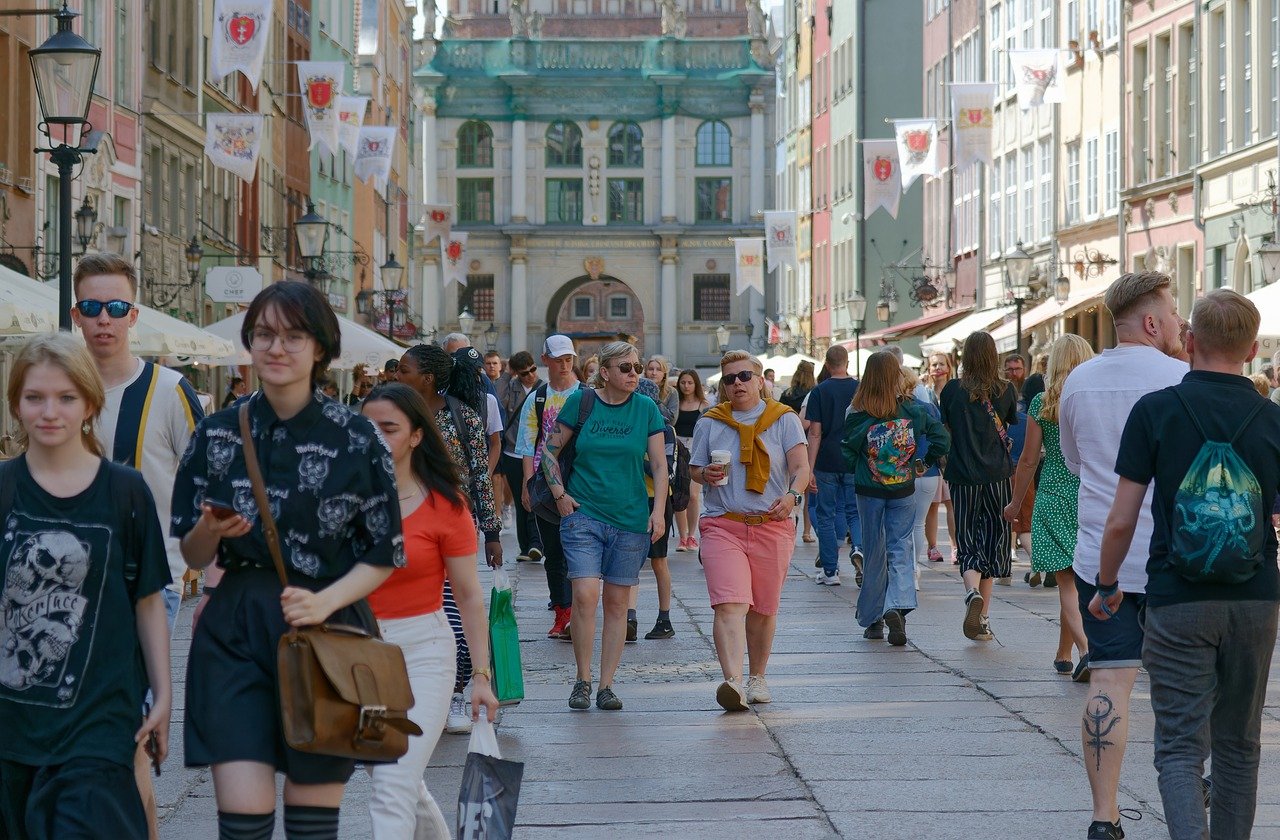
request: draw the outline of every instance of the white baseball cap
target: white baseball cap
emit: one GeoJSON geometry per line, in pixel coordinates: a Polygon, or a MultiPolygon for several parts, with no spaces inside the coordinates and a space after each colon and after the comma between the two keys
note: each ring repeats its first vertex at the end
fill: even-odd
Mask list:
{"type": "Polygon", "coordinates": [[[577,354],[572,341],[569,337],[561,334],[554,334],[547,337],[544,343],[543,354],[550,358],[558,358],[566,356],[576,356],[577,354]]]}

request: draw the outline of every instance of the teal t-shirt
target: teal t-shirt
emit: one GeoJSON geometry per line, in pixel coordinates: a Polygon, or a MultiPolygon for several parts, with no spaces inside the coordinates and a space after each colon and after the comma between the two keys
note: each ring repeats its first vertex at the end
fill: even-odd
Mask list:
{"type": "Polygon", "coordinates": [[[596,400],[582,428],[576,428],[581,391],[570,396],[558,413],[557,422],[575,431],[576,453],[573,470],[566,489],[586,515],[627,532],[648,533],[649,507],[643,467],[650,436],[662,434],[665,424],[656,403],[649,397],[635,393],[620,405],[609,405],[600,399],[596,400]]]}

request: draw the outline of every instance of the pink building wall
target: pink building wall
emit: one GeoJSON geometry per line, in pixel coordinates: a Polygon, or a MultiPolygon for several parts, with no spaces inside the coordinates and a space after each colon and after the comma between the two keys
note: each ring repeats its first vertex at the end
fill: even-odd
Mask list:
{"type": "Polygon", "coordinates": [[[812,220],[813,266],[812,335],[827,336],[831,335],[833,296],[831,233],[832,229],[831,208],[833,188],[830,110],[833,73],[831,67],[831,23],[827,12],[834,0],[820,0],[816,3],[813,45],[813,91],[811,111],[811,139],[813,151],[812,182],[813,215],[812,220]]]}

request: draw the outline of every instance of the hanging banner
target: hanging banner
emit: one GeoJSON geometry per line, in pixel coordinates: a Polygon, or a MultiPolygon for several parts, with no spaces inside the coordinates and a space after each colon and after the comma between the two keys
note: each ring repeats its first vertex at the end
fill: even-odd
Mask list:
{"type": "Polygon", "coordinates": [[[468,236],[468,232],[454,232],[441,237],[441,249],[443,284],[446,289],[451,282],[455,282],[464,287],[467,285],[466,268],[464,261],[466,247],[468,236]]]}
{"type": "Polygon", "coordinates": [[[993,107],[998,88],[995,83],[953,83],[951,87],[952,99],[952,140],[954,165],[958,171],[976,162],[984,162],[988,166],[992,166],[993,107]]]}
{"type": "Polygon", "coordinates": [[[247,183],[254,181],[263,135],[263,114],[252,114],[207,113],[206,118],[206,135],[205,152],[213,165],[228,170],[247,183]]]}
{"type": "Polygon", "coordinates": [[[1045,104],[1058,104],[1064,101],[1065,52],[1055,49],[1008,50],[1011,66],[1012,78],[1016,87],[1018,104],[1023,111],[1045,104]]]}
{"type": "Polygon", "coordinates": [[[370,97],[339,96],[337,105],[339,128],[339,144],[354,159],[357,154],[359,134],[370,97]]]}
{"type": "Polygon", "coordinates": [[[378,191],[384,191],[389,176],[396,135],[396,126],[361,127],[354,167],[354,175],[366,183],[372,178],[378,191]]]}
{"type": "Polygon", "coordinates": [[[866,140],[862,142],[863,150],[864,180],[864,203],[863,218],[869,218],[878,209],[882,207],[895,219],[898,213],[900,196],[902,191],[896,140],[866,140]]]}
{"type": "Polygon", "coordinates": [[[424,205],[424,211],[423,221],[425,228],[425,243],[429,244],[432,239],[439,235],[442,242],[446,241],[450,235],[453,216],[453,205],[424,205]]]}
{"type": "Polygon", "coordinates": [[[767,341],[767,345],[776,345],[781,343],[781,334],[779,325],[770,319],[765,318],[767,341]]]}
{"type": "Polygon", "coordinates": [[[789,265],[793,270],[798,272],[797,248],[796,244],[797,216],[796,211],[766,211],[764,217],[766,236],[767,270],[772,271],[779,265],[789,265]]]}
{"type": "Polygon", "coordinates": [[[759,237],[752,238],[733,238],[735,257],[736,294],[740,295],[750,288],[755,288],[762,296],[764,292],[764,239],[759,237]]]}
{"type": "Polygon", "coordinates": [[[341,62],[324,62],[296,61],[306,123],[311,139],[310,149],[319,145],[323,150],[335,155],[339,150],[339,112],[338,103],[343,82],[345,65],[341,62]]]}
{"type": "Polygon", "coordinates": [[[940,157],[938,153],[937,134],[938,124],[936,120],[893,120],[897,144],[900,167],[901,188],[904,193],[908,190],[917,177],[924,176],[935,178],[940,174],[940,157]]]}
{"type": "Polygon", "coordinates": [[[259,85],[265,53],[270,33],[273,0],[216,0],[214,9],[212,42],[210,46],[209,79],[214,84],[219,83],[232,72],[239,70],[250,83],[255,93],[259,85]]]}

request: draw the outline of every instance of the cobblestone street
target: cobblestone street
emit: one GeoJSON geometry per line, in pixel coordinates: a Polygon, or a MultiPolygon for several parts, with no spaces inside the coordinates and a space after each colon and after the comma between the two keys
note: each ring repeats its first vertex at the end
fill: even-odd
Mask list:
{"type": "MultiPolygon", "coordinates": [[[[1089,798],[1078,735],[1079,713],[1086,688],[1052,672],[1052,655],[1057,633],[1057,590],[1028,589],[1016,565],[1014,587],[997,587],[991,620],[999,642],[971,643],[960,634],[962,589],[950,563],[922,568],[920,608],[909,617],[907,648],[863,640],[853,618],[854,586],[851,571],[837,589],[811,583],[815,546],[800,545],[785,590],[769,677],[774,702],[742,714],[723,714],[713,699],[719,676],[711,640],[712,614],[695,554],[673,554],[675,639],[626,645],[616,687],[626,707],[622,713],[570,712],[566,702],[573,678],[571,645],[543,637],[551,621],[541,565],[520,564],[517,602],[528,699],[507,711],[498,733],[504,757],[525,761],[518,838],[717,838],[767,835],[779,838],[1047,838],[1082,836],[1089,821],[1089,798]]],[[[203,840],[216,837],[216,808],[208,772],[181,768],[182,675],[189,630],[175,641],[176,710],[172,755],[158,784],[164,839],[203,840]]],[[[1127,836],[1136,839],[1165,837],[1152,760],[1152,721],[1145,677],[1135,691],[1131,738],[1121,790],[1121,806],[1142,812],[1141,822],[1125,822],[1127,836]]],[[[1256,837],[1280,837],[1280,682],[1273,671],[1263,729],[1264,747],[1256,837]]],[[[452,822],[468,738],[444,735],[427,775],[427,783],[452,822]]],[[[368,838],[368,776],[358,771],[349,786],[342,814],[342,838],[368,838]]],[[[657,606],[653,577],[642,572],[640,636],[651,626],[657,606]]]]}

